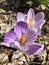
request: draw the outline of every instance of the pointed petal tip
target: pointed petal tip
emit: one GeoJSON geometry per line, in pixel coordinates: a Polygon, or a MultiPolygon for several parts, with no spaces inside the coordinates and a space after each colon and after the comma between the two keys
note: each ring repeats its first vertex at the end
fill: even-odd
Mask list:
{"type": "Polygon", "coordinates": [[[42,15],[44,19],[45,15],[44,12],[38,12],[40,13],[36,13],[42,15]]]}
{"type": "Polygon", "coordinates": [[[44,49],[44,44],[40,44],[41,46],[42,47],[33,54],[34,55],[36,55],[42,53],[42,52],[44,49]]]}
{"type": "Polygon", "coordinates": [[[30,11],[34,9],[30,8],[29,11],[30,9],[30,11]]]}
{"type": "Polygon", "coordinates": [[[46,21],[44,19],[40,19],[42,20],[37,21],[35,27],[35,28],[39,30],[40,29],[41,29],[43,25],[44,25],[46,21]]]}
{"type": "Polygon", "coordinates": [[[24,18],[25,20],[25,16],[22,12],[18,12],[16,18],[18,23],[20,21],[25,21],[24,18]]]}
{"type": "Polygon", "coordinates": [[[31,18],[35,16],[35,13],[33,9],[31,8],[30,8],[27,13],[27,18],[30,17],[28,18],[32,17],[31,18]]]}
{"type": "Polygon", "coordinates": [[[42,19],[44,20],[45,17],[44,12],[40,12],[36,14],[35,17],[35,21],[38,21],[42,19]]]}

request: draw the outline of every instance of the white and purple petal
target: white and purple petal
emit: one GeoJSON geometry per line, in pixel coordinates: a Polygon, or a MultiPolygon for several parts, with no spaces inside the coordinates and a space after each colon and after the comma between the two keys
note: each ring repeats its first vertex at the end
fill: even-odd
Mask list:
{"type": "Polygon", "coordinates": [[[21,51],[25,51],[29,49],[28,45],[21,45],[21,43],[17,41],[15,41],[14,44],[15,44],[15,48],[21,51]]]}
{"type": "Polygon", "coordinates": [[[23,13],[19,12],[18,11],[17,15],[16,19],[17,17],[17,22],[21,21],[25,21],[25,15],[23,13]]]}
{"type": "Polygon", "coordinates": [[[37,28],[41,28],[45,22],[45,21],[46,20],[42,19],[38,21],[36,21],[36,23],[35,27],[37,28]]]}
{"type": "Polygon", "coordinates": [[[34,18],[35,14],[33,9],[31,8],[30,8],[27,14],[27,18],[34,18]]]}
{"type": "Polygon", "coordinates": [[[30,8],[27,14],[27,17],[26,22],[29,23],[29,18],[33,18],[31,19],[33,20],[35,16],[35,13],[33,9],[31,8],[30,8]]]}
{"type": "Polygon", "coordinates": [[[27,38],[27,39],[26,43],[29,44],[35,41],[36,41],[37,37],[37,32],[38,31],[29,29],[26,34],[27,38]]]}
{"type": "Polygon", "coordinates": [[[27,29],[28,31],[28,26],[26,22],[23,22],[21,21],[19,22],[15,25],[14,30],[17,35],[20,40],[22,35],[22,34],[26,33],[27,29]]]}
{"type": "Polygon", "coordinates": [[[41,33],[41,29],[40,28],[36,28],[37,31],[37,35],[40,35],[41,33]]]}
{"type": "Polygon", "coordinates": [[[4,39],[4,43],[5,41],[6,46],[8,46],[12,43],[13,43],[16,38],[17,40],[17,37],[14,31],[9,31],[11,32],[6,33],[4,39]]]}
{"type": "Polygon", "coordinates": [[[45,18],[45,16],[43,12],[40,12],[36,14],[35,17],[35,21],[38,21],[45,18]]]}
{"type": "Polygon", "coordinates": [[[36,21],[34,29],[35,28],[37,30],[37,34],[40,35],[41,31],[41,29],[43,25],[45,22],[45,21],[46,20],[42,19],[38,21],[36,21]]]}
{"type": "Polygon", "coordinates": [[[24,51],[28,54],[32,55],[36,55],[42,52],[44,48],[44,44],[33,43],[28,47],[30,48],[26,51],[24,51]]]}
{"type": "Polygon", "coordinates": [[[19,43],[16,39],[16,41],[14,41],[15,48],[20,50],[20,41],[19,43]]]}

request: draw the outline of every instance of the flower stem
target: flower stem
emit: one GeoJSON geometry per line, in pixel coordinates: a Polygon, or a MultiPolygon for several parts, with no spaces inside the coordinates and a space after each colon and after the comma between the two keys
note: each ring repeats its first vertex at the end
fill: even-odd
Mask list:
{"type": "Polygon", "coordinates": [[[49,41],[49,38],[39,38],[41,37],[37,38],[37,42],[44,41],[49,41]]]}
{"type": "Polygon", "coordinates": [[[49,41],[49,38],[44,38],[46,39],[40,38],[40,41],[49,41]]]}

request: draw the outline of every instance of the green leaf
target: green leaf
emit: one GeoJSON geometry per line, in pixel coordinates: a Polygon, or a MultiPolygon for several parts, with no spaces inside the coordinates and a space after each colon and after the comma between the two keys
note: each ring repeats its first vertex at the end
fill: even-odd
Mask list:
{"type": "Polygon", "coordinates": [[[49,5],[49,0],[36,0],[40,3],[42,3],[47,5],[48,7],[49,5]]]}

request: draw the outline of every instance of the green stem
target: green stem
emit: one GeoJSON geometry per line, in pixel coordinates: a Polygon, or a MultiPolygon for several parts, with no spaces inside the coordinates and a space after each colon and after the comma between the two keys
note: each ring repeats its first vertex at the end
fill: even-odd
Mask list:
{"type": "Polygon", "coordinates": [[[49,38],[39,38],[41,37],[37,38],[37,42],[45,41],[49,41],[49,38]]]}
{"type": "Polygon", "coordinates": [[[49,41],[49,38],[45,38],[45,39],[42,38],[38,40],[43,41],[49,41]]]}

